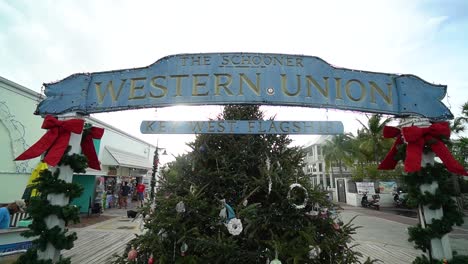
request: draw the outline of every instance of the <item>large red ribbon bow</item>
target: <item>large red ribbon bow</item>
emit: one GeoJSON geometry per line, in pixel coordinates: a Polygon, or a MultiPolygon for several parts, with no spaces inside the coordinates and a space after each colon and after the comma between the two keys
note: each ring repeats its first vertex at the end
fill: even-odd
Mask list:
{"type": "Polygon", "coordinates": [[[404,143],[401,133],[401,132],[399,128],[389,126],[385,126],[383,132],[384,139],[385,138],[396,138],[396,139],[392,147],[384,159],[380,164],[378,168],[378,169],[383,170],[390,170],[395,168],[398,162],[395,158],[395,157],[397,153],[397,147],[402,144],[404,143]]]}
{"type": "Polygon", "coordinates": [[[94,139],[101,139],[104,133],[104,129],[102,128],[95,127],[91,127],[89,131],[83,138],[81,143],[82,153],[87,157],[88,161],[88,166],[93,169],[97,170],[101,170],[100,165],[94,145],[93,140],[94,139]]]}
{"type": "Polygon", "coordinates": [[[15,159],[16,160],[25,160],[34,158],[39,156],[46,151],[48,151],[43,161],[44,162],[53,167],[59,163],[64,153],[68,146],[70,137],[72,132],[78,134],[82,132],[84,124],[84,119],[73,119],[61,121],[48,114],[45,118],[41,128],[49,130],[37,142],[15,159]]]}
{"type": "MultiPolygon", "coordinates": [[[[441,137],[450,138],[450,130],[448,122],[438,122],[440,123],[435,123],[428,127],[423,127],[423,128],[415,126],[401,128],[401,136],[397,134],[398,138],[402,136],[407,143],[405,166],[405,172],[415,172],[420,170],[424,145],[428,141],[432,150],[442,161],[448,170],[449,171],[455,174],[468,176],[468,172],[464,168],[451,154],[449,150],[441,140],[441,137]]],[[[386,162],[387,157],[391,154],[393,147],[392,149],[379,167],[383,169],[391,169],[387,160],[386,162]]],[[[396,148],[398,139],[393,146],[396,148]]],[[[401,140],[398,144],[402,144],[401,140]]],[[[391,159],[393,160],[394,153],[391,159]]]]}

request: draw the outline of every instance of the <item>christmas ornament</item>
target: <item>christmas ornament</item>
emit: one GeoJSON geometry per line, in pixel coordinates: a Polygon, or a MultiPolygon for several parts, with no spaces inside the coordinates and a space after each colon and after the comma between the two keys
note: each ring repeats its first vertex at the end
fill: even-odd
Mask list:
{"type": "Polygon", "coordinates": [[[278,253],[275,249],[275,259],[274,259],[269,263],[272,264],[282,264],[280,260],[278,258],[278,253]]]}
{"type": "Polygon", "coordinates": [[[320,213],[320,217],[323,219],[329,218],[328,217],[328,208],[325,207],[321,209],[320,213]]]}
{"type": "Polygon", "coordinates": [[[309,249],[310,249],[308,253],[309,260],[310,259],[315,259],[320,255],[321,251],[320,247],[316,246],[311,246],[310,244],[309,249]]]}
{"type": "Polygon", "coordinates": [[[314,207],[312,208],[310,212],[306,212],[305,214],[313,218],[316,218],[319,214],[320,207],[318,203],[315,203],[314,207]]]}
{"type": "Polygon", "coordinates": [[[235,218],[235,213],[231,206],[230,205],[226,203],[225,199],[220,200],[220,201],[223,207],[220,211],[219,216],[225,223],[228,223],[231,219],[235,218]]]}
{"type": "Polygon", "coordinates": [[[237,218],[230,219],[227,225],[228,230],[230,234],[235,235],[235,236],[240,234],[242,232],[243,228],[241,220],[237,218]]]}
{"type": "Polygon", "coordinates": [[[196,190],[195,186],[191,185],[190,188],[190,193],[193,194],[194,194],[196,190]]]}
{"type": "Polygon", "coordinates": [[[128,253],[128,257],[127,257],[129,261],[131,261],[135,260],[137,256],[137,252],[135,248],[132,246],[131,250],[128,253]]]}
{"type": "Polygon", "coordinates": [[[306,189],[300,184],[296,183],[290,185],[290,189],[288,192],[287,197],[290,201],[291,197],[291,193],[293,189],[298,188],[303,190],[304,196],[304,200],[302,204],[294,204],[293,202],[292,206],[297,209],[302,209],[306,207],[308,199],[308,193],[306,189]]]}
{"type": "Polygon", "coordinates": [[[267,158],[266,163],[267,168],[268,172],[267,171],[268,181],[268,194],[270,194],[272,189],[272,180],[270,174],[270,162],[269,158],[267,158]]]}
{"type": "Polygon", "coordinates": [[[188,251],[188,246],[185,242],[181,245],[180,249],[181,253],[181,256],[186,256],[186,252],[188,251]]]}
{"type": "Polygon", "coordinates": [[[166,239],[168,235],[167,236],[167,232],[163,229],[161,229],[158,233],[158,235],[162,241],[163,240],[166,239]]]}
{"type": "Polygon", "coordinates": [[[243,206],[247,206],[248,205],[248,201],[246,198],[243,202],[243,206]]]}
{"type": "Polygon", "coordinates": [[[148,264],[154,264],[154,258],[152,253],[150,257],[148,260],[148,264]]]}
{"type": "Polygon", "coordinates": [[[337,223],[333,223],[332,225],[333,227],[336,231],[340,230],[340,225],[337,223]]]}
{"type": "Polygon", "coordinates": [[[183,201],[179,201],[181,202],[177,203],[176,207],[176,211],[179,213],[184,213],[186,209],[185,210],[185,205],[183,201]]]}

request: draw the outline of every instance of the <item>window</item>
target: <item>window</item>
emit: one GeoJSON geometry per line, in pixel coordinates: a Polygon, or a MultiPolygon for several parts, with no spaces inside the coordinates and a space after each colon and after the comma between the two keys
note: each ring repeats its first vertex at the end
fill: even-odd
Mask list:
{"type": "Polygon", "coordinates": [[[319,172],[322,172],[323,171],[322,164],[323,163],[319,163],[319,172]]]}

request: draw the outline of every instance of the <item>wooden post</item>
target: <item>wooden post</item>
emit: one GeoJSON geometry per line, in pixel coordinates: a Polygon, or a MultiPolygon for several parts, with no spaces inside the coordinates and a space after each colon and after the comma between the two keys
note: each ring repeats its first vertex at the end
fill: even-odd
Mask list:
{"type": "MultiPolygon", "coordinates": [[[[38,258],[44,260],[51,259],[53,263],[58,262],[60,255],[60,250],[58,250],[49,242],[45,251],[38,250],[38,258]]],[[[81,149],[81,140],[82,134],[71,133],[69,144],[71,147],[69,154],[80,153],[81,149]]],[[[69,203],[69,198],[62,193],[60,194],[49,194],[47,198],[51,205],[55,205],[64,206],[69,203]]],[[[65,166],[63,165],[58,167],[60,170],[59,178],[69,183],[73,182],[72,181],[73,175],[73,170],[67,165],[65,166]]],[[[46,225],[49,229],[55,226],[59,226],[63,230],[65,227],[65,222],[57,217],[57,215],[49,215],[45,220],[46,225]]],[[[75,113],[71,113],[69,114],[64,114],[58,118],[62,120],[73,119],[79,118],[79,119],[83,118],[75,113]]],[[[57,168],[57,167],[51,168],[52,174],[57,168]]]]}
{"type": "MultiPolygon", "coordinates": [[[[453,258],[450,244],[448,234],[445,234],[441,239],[435,238],[431,240],[431,246],[430,250],[432,258],[440,260],[447,259],[445,260],[450,260],[453,258]]],[[[441,208],[434,210],[429,209],[429,206],[425,205],[426,206],[419,205],[418,210],[418,215],[420,223],[423,228],[426,228],[426,225],[432,223],[432,219],[441,219],[443,215],[443,209],[441,208]]],[[[430,126],[431,124],[427,118],[410,118],[402,120],[400,124],[401,127],[407,127],[411,126],[426,127],[430,126]]],[[[427,191],[432,194],[434,194],[438,188],[438,181],[434,181],[430,184],[422,184],[420,187],[420,191],[423,193],[427,191]]],[[[423,153],[421,164],[421,167],[426,167],[427,163],[433,165],[434,163],[435,154],[431,152],[423,153]]]]}

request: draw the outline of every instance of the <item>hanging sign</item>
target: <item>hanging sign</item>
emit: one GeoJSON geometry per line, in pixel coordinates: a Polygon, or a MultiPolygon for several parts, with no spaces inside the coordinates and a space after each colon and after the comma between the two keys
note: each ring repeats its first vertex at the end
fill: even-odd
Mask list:
{"type": "Polygon", "coordinates": [[[212,120],[210,121],[142,121],[140,128],[141,134],[312,134],[319,135],[344,134],[344,128],[342,122],[338,121],[274,121],[268,120],[264,121],[258,120],[212,120]]]}
{"type": "Polygon", "coordinates": [[[131,109],[161,107],[181,104],[192,105],[255,104],[330,108],[399,115],[415,114],[433,119],[448,119],[453,118],[452,112],[441,102],[446,93],[446,86],[431,84],[413,75],[402,75],[361,71],[334,67],[317,57],[279,54],[245,53],[209,53],[205,54],[182,54],[165,57],[147,67],[103,72],[75,74],[55,83],[45,84],[45,98],[38,106],[36,113],[41,115],[50,114],[62,114],[68,112],[79,112],[85,114],[131,109]]]}

